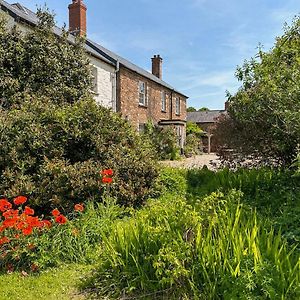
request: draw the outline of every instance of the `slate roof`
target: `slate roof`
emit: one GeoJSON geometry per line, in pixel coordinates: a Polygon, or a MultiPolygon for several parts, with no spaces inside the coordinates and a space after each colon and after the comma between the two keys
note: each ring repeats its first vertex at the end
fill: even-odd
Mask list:
{"type": "MultiPolygon", "coordinates": [[[[85,47],[87,52],[96,57],[112,65],[117,66],[118,63],[122,65],[130,70],[139,74],[173,91],[182,95],[186,98],[188,98],[187,96],[180,92],[170,85],[162,80],[158,78],[151,73],[125,59],[113,52],[94,42],[87,38],[85,47]]],[[[10,4],[3,0],[0,0],[0,8],[9,13],[13,17],[31,25],[37,25],[38,21],[37,15],[29,9],[18,3],[10,4]]],[[[55,34],[60,35],[62,34],[62,30],[58,27],[54,26],[53,30],[55,34]]],[[[75,43],[75,39],[71,34],[68,39],[71,43],[75,43]]]]}
{"type": "Polygon", "coordinates": [[[215,123],[218,117],[219,117],[223,114],[224,114],[228,113],[224,110],[211,110],[209,111],[191,112],[187,112],[187,120],[188,122],[201,123],[215,123]]]}

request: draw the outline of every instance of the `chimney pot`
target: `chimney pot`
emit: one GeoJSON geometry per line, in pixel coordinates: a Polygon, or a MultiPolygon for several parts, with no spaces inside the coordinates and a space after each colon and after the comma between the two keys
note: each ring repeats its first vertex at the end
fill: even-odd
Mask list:
{"type": "Polygon", "coordinates": [[[160,79],[162,79],[162,64],[163,60],[160,56],[159,53],[158,55],[154,55],[154,57],[152,59],[152,74],[159,78],[160,79]]]}

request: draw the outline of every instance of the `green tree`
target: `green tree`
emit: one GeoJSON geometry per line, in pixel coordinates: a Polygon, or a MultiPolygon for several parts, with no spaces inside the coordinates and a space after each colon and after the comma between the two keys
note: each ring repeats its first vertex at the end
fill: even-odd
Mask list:
{"type": "Polygon", "coordinates": [[[55,24],[53,15],[44,10],[39,10],[37,14],[39,18],[39,23],[32,31],[25,33],[21,33],[19,29],[15,26],[10,30],[7,29],[7,21],[5,16],[0,16],[0,91],[1,107],[8,108],[22,103],[24,99],[33,96],[51,98],[52,101],[58,103],[71,103],[79,100],[87,96],[91,88],[92,79],[89,64],[89,60],[83,47],[83,40],[79,38],[74,38],[63,28],[60,36],[54,34],[52,29],[55,24]]]}
{"type": "Polygon", "coordinates": [[[210,110],[206,107],[203,107],[198,110],[199,112],[204,111],[208,111],[210,110]]]}
{"type": "Polygon", "coordinates": [[[187,110],[187,112],[196,112],[197,111],[196,108],[192,107],[188,107],[187,110]]]}
{"type": "Polygon", "coordinates": [[[244,155],[252,155],[262,159],[274,159],[283,164],[289,164],[295,156],[300,140],[300,39],[300,18],[296,17],[290,27],[285,24],[284,34],[276,39],[275,46],[268,52],[264,52],[260,47],[256,57],[251,59],[238,68],[236,72],[236,77],[243,83],[239,90],[235,95],[228,95],[229,101],[228,117],[222,119],[219,124],[216,135],[223,146],[235,149],[237,153],[244,155]]]}

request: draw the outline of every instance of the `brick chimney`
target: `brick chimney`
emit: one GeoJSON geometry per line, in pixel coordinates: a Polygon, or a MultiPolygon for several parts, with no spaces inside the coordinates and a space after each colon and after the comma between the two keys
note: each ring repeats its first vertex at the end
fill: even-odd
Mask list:
{"type": "Polygon", "coordinates": [[[152,74],[159,78],[160,79],[162,79],[162,65],[163,59],[159,56],[161,55],[154,55],[154,57],[152,59],[152,74]]]}
{"type": "Polygon", "coordinates": [[[72,4],[68,5],[69,11],[69,29],[71,33],[76,35],[85,36],[87,32],[86,14],[87,8],[86,6],[83,2],[83,0],[72,0],[72,4]]]}

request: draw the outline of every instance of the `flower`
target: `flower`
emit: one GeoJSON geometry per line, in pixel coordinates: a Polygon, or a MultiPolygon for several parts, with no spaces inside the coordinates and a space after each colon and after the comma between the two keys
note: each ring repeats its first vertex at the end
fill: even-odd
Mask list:
{"type": "Polygon", "coordinates": [[[51,214],[55,217],[59,216],[61,214],[59,210],[57,209],[53,209],[55,210],[52,210],[51,214]]]}
{"type": "Polygon", "coordinates": [[[4,212],[12,208],[12,204],[5,199],[0,199],[0,211],[3,212],[4,212]]]}
{"type": "Polygon", "coordinates": [[[113,176],[113,170],[111,169],[108,169],[101,171],[101,175],[106,177],[107,176],[113,176]]]}
{"type": "Polygon", "coordinates": [[[28,227],[22,230],[23,235],[27,236],[28,235],[32,234],[33,230],[33,228],[32,227],[28,227]]]}
{"type": "Polygon", "coordinates": [[[40,227],[45,228],[51,228],[52,227],[52,223],[48,220],[42,220],[40,223],[40,227]]]}
{"type": "Polygon", "coordinates": [[[26,206],[24,210],[24,214],[28,215],[29,216],[34,215],[34,210],[27,206],[26,206]]]}
{"type": "Polygon", "coordinates": [[[107,184],[111,184],[113,180],[112,178],[108,177],[103,177],[102,179],[102,183],[107,184]]]}
{"type": "Polygon", "coordinates": [[[67,223],[67,218],[66,217],[62,215],[58,215],[55,219],[55,222],[59,224],[63,224],[67,223]]]}
{"type": "Polygon", "coordinates": [[[27,197],[23,196],[20,196],[16,197],[13,201],[15,205],[21,205],[25,203],[26,201],[27,203],[27,197]]]}
{"type": "Polygon", "coordinates": [[[0,246],[4,244],[6,244],[10,242],[10,239],[5,236],[1,238],[0,239],[0,246]]]}
{"type": "Polygon", "coordinates": [[[76,204],[74,207],[75,211],[82,212],[84,211],[84,207],[83,204],[76,204]]]}

